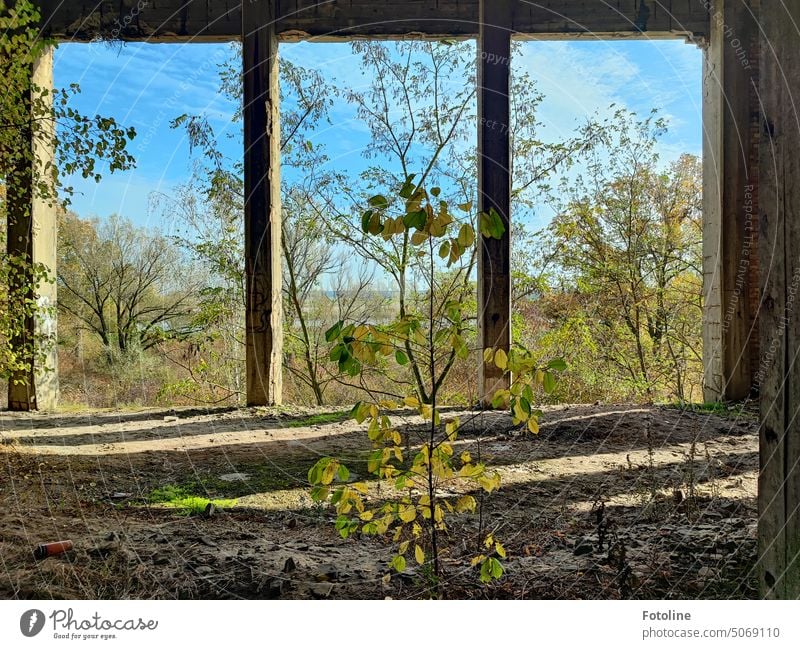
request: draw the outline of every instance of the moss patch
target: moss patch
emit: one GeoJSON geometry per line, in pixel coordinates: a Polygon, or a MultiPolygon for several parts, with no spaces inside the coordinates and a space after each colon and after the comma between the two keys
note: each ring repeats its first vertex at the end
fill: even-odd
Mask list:
{"type": "Polygon", "coordinates": [[[177,510],[181,515],[190,515],[203,513],[210,503],[217,509],[224,509],[232,507],[236,504],[236,500],[224,499],[212,499],[193,493],[191,488],[173,485],[167,485],[152,491],[148,498],[148,502],[152,504],[160,504],[177,510]]]}
{"type": "Polygon", "coordinates": [[[287,427],[292,428],[305,427],[309,426],[336,423],[344,421],[348,418],[349,413],[342,411],[337,411],[339,412],[321,413],[312,415],[299,419],[293,419],[286,423],[287,427]]]}

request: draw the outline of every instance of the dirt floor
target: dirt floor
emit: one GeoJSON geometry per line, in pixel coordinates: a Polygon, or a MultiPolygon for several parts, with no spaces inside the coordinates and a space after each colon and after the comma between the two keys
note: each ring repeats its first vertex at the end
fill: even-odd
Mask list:
{"type": "MultiPolygon", "coordinates": [[[[310,410],[180,410],[49,415],[0,414],[0,598],[411,598],[427,596],[427,580],[419,569],[386,578],[393,545],[390,540],[358,535],[343,541],[333,527],[334,512],[308,499],[307,471],[322,455],[343,458],[356,479],[366,480],[367,438],[363,428],[342,414],[310,410]],[[71,538],[74,551],[37,562],[31,554],[36,544],[71,538]],[[214,514],[203,515],[204,498],[221,499],[214,514]]],[[[444,553],[443,596],[453,598],[532,598],[605,599],[628,598],[747,598],[757,596],[753,568],[756,551],[757,418],[741,411],[713,413],[665,407],[601,406],[556,406],[545,411],[539,436],[522,435],[503,413],[461,413],[466,424],[456,450],[477,452],[502,475],[501,489],[482,498],[481,513],[453,518],[444,553]],[[507,549],[506,573],[501,580],[484,587],[468,560],[478,551],[479,529],[494,530],[507,549]]],[[[421,421],[408,415],[404,430],[413,432],[421,421]]]]}

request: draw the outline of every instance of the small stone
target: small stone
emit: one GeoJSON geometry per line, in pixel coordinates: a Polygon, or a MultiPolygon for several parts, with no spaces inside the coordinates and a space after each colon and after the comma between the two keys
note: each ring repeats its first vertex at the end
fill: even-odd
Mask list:
{"type": "Polygon", "coordinates": [[[322,582],[333,581],[337,579],[339,575],[338,571],[334,565],[330,564],[326,564],[319,567],[315,578],[317,582],[322,582]]]}
{"type": "Polygon", "coordinates": [[[296,568],[296,564],[293,558],[291,557],[286,559],[282,572],[289,573],[293,572],[296,568]]]}
{"type": "Polygon", "coordinates": [[[233,473],[225,474],[219,476],[219,480],[226,482],[235,482],[246,481],[249,479],[249,475],[244,473],[238,472],[233,473]]]}
{"type": "Polygon", "coordinates": [[[259,595],[267,599],[277,599],[281,597],[285,591],[288,584],[287,580],[281,579],[271,579],[259,588],[259,595]]]}
{"type": "Polygon", "coordinates": [[[179,420],[180,419],[176,416],[165,416],[163,419],[164,422],[174,422],[179,420]]]}
{"type": "Polygon", "coordinates": [[[714,576],[714,571],[711,567],[703,566],[698,570],[698,576],[702,578],[708,578],[714,576]]]}
{"type": "Polygon", "coordinates": [[[97,558],[104,559],[108,557],[119,549],[117,542],[110,542],[90,548],[87,553],[91,556],[97,558]]]}
{"type": "Polygon", "coordinates": [[[197,537],[199,542],[208,547],[217,548],[219,547],[217,543],[208,538],[204,536],[197,537]]]}
{"type": "Polygon", "coordinates": [[[215,513],[216,512],[216,508],[214,504],[210,502],[206,505],[206,506],[203,513],[204,517],[208,518],[212,517],[215,513]]]}
{"type": "Polygon", "coordinates": [[[333,585],[329,583],[321,583],[311,586],[310,592],[313,596],[318,599],[325,599],[329,598],[333,590],[333,585]]]}
{"type": "Polygon", "coordinates": [[[580,540],[576,542],[573,552],[574,556],[580,556],[592,553],[594,550],[593,545],[584,539],[580,539],[580,540]]]}

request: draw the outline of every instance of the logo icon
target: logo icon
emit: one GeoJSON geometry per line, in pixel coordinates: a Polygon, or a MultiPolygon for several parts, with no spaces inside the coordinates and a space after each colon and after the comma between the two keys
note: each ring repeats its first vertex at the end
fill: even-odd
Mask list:
{"type": "Polygon", "coordinates": [[[22,614],[20,621],[20,629],[23,635],[27,637],[33,637],[40,633],[44,626],[45,622],[45,616],[43,612],[37,609],[30,609],[22,614]]]}

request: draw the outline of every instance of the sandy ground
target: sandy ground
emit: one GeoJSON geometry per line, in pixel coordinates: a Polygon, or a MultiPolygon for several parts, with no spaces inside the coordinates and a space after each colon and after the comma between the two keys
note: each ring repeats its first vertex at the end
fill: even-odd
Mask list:
{"type": "MultiPolygon", "coordinates": [[[[393,546],[389,540],[358,536],[343,541],[333,528],[333,510],[310,502],[305,475],[320,456],[342,457],[359,480],[367,480],[365,456],[370,446],[362,427],[344,417],[307,410],[180,410],[49,415],[0,414],[0,598],[405,598],[426,596],[428,583],[419,569],[385,579],[393,546]],[[193,495],[226,499],[230,507],[208,516],[187,514],[154,502],[154,491],[173,486],[193,495]],[[38,543],[69,538],[75,543],[75,551],[36,562],[31,552],[38,543]]],[[[546,409],[538,437],[521,435],[503,413],[460,413],[465,426],[457,448],[477,453],[501,473],[502,489],[483,498],[480,514],[458,517],[445,540],[443,596],[457,598],[737,598],[755,596],[757,425],[754,416],[730,413],[724,416],[662,407],[602,406],[562,406],[546,409]],[[493,530],[509,550],[503,579],[483,587],[468,560],[478,551],[479,530],[493,530]]],[[[421,422],[408,415],[402,427],[412,440],[421,422]]]]}

